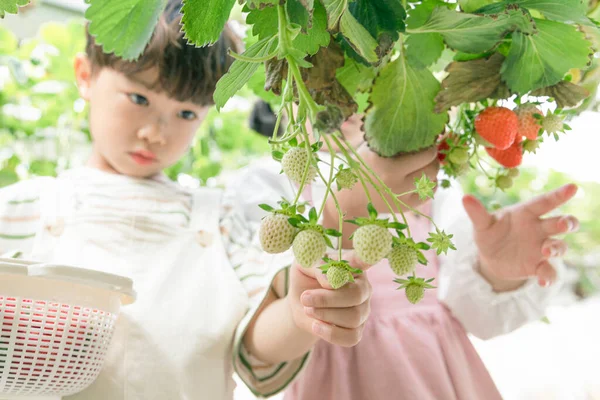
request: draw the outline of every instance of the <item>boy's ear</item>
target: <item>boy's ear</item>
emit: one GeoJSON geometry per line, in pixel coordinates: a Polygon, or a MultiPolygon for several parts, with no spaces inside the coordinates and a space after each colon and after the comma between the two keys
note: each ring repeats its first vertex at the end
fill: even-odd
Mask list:
{"type": "Polygon", "coordinates": [[[90,90],[92,79],[92,66],[90,61],[88,57],[84,54],[78,54],[75,58],[74,64],[75,76],[79,90],[80,95],[85,101],[89,100],[90,94],[90,90]]]}

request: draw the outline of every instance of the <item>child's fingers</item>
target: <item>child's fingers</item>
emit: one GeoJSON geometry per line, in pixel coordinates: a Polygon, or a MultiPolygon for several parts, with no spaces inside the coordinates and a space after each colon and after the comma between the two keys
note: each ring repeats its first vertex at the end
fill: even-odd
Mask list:
{"type": "Polygon", "coordinates": [[[562,257],[568,251],[568,246],[565,241],[557,239],[549,238],[544,241],[542,245],[542,249],[541,251],[543,256],[548,258],[555,257],[562,257]]]}
{"type": "Polygon", "coordinates": [[[556,279],[556,272],[554,268],[547,260],[541,262],[538,266],[536,270],[536,275],[540,286],[547,287],[551,285],[556,279]]]}
{"type": "Polygon", "coordinates": [[[358,328],[366,322],[370,312],[370,302],[367,301],[358,306],[346,308],[325,308],[305,307],[304,309],[305,313],[308,317],[341,327],[351,329],[358,328]]]}
{"type": "Polygon", "coordinates": [[[339,327],[315,320],[313,323],[312,328],[313,333],[329,343],[346,347],[352,347],[359,343],[362,337],[362,333],[364,328],[364,325],[354,329],[350,329],[339,327]]]}
{"type": "Polygon", "coordinates": [[[370,298],[372,292],[372,288],[368,280],[363,275],[356,278],[354,283],[350,283],[339,289],[333,290],[324,288],[320,289],[313,289],[303,292],[300,299],[302,305],[306,307],[323,308],[341,308],[354,307],[362,304],[370,298]]]}
{"type": "Polygon", "coordinates": [[[463,198],[463,204],[464,208],[473,224],[475,231],[483,231],[488,229],[492,226],[495,221],[495,217],[487,211],[482,203],[475,197],[471,195],[465,195],[463,198]]]}
{"type": "Polygon", "coordinates": [[[542,229],[546,235],[551,236],[571,232],[578,230],[579,226],[579,221],[576,217],[568,215],[570,216],[561,216],[544,219],[541,220],[542,229]]]}
{"type": "Polygon", "coordinates": [[[536,197],[524,204],[525,208],[531,213],[538,217],[546,214],[562,205],[568,201],[577,193],[578,187],[574,184],[569,184],[560,188],[536,197]]]}

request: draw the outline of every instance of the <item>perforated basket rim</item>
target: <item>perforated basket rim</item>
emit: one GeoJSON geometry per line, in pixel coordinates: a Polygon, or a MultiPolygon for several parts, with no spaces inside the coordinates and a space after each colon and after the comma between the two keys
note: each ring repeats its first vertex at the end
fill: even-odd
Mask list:
{"type": "Polygon", "coordinates": [[[114,292],[120,295],[122,305],[127,305],[133,303],[136,298],[136,293],[133,287],[133,281],[129,278],[117,275],[89,269],[57,264],[49,264],[26,260],[21,260],[0,258],[0,274],[6,274],[23,276],[38,277],[49,279],[74,283],[84,286],[98,288],[114,292]]]}

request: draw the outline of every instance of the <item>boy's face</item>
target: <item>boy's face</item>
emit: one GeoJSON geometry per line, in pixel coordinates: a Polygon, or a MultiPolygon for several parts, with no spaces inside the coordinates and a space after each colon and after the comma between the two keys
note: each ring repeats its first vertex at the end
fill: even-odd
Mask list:
{"type": "Polygon", "coordinates": [[[88,165],[108,172],[143,178],[149,177],[176,163],[189,149],[195,134],[210,108],[190,102],[181,102],[171,98],[166,93],[148,89],[157,78],[157,69],[151,69],[130,77],[110,68],[101,68],[92,74],[91,65],[86,56],[79,56],[74,64],[81,96],[90,103],[90,130],[93,140],[93,150],[88,165]]]}

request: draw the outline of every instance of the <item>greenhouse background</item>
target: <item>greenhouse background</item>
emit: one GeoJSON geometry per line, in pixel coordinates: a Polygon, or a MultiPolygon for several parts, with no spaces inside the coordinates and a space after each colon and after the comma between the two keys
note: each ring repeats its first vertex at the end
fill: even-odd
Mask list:
{"type": "MultiPolygon", "coordinates": [[[[597,375],[600,351],[600,241],[600,172],[597,164],[590,162],[597,159],[600,146],[600,112],[587,111],[570,121],[573,130],[556,142],[547,139],[536,154],[525,157],[525,165],[513,188],[503,193],[490,189],[484,176],[471,175],[461,181],[466,191],[475,193],[489,205],[494,201],[505,206],[573,180],[583,189],[564,211],[580,218],[582,231],[569,239],[568,284],[545,320],[532,324],[512,334],[486,342],[473,339],[477,348],[506,399],[600,399],[600,380],[597,375]],[[512,352],[501,350],[508,345],[512,352]]],[[[74,82],[72,65],[73,57],[84,47],[83,22],[84,1],[37,0],[35,5],[22,9],[19,15],[8,15],[0,23],[0,187],[34,176],[51,176],[85,162],[90,146],[85,102],[80,98],[74,82]]],[[[248,116],[257,98],[252,87],[247,87],[229,102],[219,114],[214,109],[202,126],[193,147],[186,158],[166,171],[169,177],[185,185],[222,186],[231,174],[251,161],[268,154],[269,148],[266,139],[249,128],[248,116]]],[[[236,395],[239,400],[253,399],[252,395],[240,385],[236,395]]],[[[243,33],[243,14],[238,10],[235,14],[239,29],[243,33]]]]}

